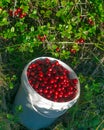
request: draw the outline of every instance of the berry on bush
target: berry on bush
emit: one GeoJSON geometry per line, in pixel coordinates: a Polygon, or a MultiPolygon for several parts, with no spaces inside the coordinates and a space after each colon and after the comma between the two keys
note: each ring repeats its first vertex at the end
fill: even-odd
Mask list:
{"type": "Polygon", "coordinates": [[[60,48],[58,46],[56,49],[56,52],[60,52],[60,48]]]}
{"type": "Polygon", "coordinates": [[[71,48],[70,51],[71,54],[75,54],[76,53],[76,49],[71,48]]]}
{"type": "Polygon", "coordinates": [[[27,15],[25,12],[24,13],[22,8],[18,8],[16,9],[13,11],[14,10],[9,10],[9,14],[12,18],[13,16],[16,17],[23,18],[27,15]]]}
{"type": "Polygon", "coordinates": [[[38,35],[38,39],[43,42],[46,40],[46,35],[42,36],[38,35]]]}
{"type": "Polygon", "coordinates": [[[89,18],[88,20],[88,24],[92,26],[94,25],[94,21],[93,20],[89,18]]]}
{"type": "Polygon", "coordinates": [[[47,58],[46,59],[38,60],[30,64],[27,70],[27,75],[29,83],[37,93],[38,93],[45,98],[55,102],[66,102],[72,100],[76,95],[78,90],[77,89],[78,80],[75,78],[76,79],[71,79],[70,76],[71,72],[65,68],[57,61],[56,60],[52,61],[47,58]]]}
{"type": "Polygon", "coordinates": [[[79,38],[76,42],[78,44],[84,44],[85,40],[83,38],[79,38]]]}

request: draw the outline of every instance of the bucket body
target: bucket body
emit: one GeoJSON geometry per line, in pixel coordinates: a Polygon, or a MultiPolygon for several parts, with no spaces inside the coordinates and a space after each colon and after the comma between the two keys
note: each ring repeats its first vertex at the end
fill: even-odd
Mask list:
{"type": "Polygon", "coordinates": [[[73,70],[67,65],[61,61],[54,58],[48,57],[40,57],[38,58],[37,58],[28,63],[26,67],[25,67],[21,77],[21,85],[16,96],[14,103],[14,110],[17,105],[22,105],[23,110],[24,111],[19,114],[19,119],[20,123],[31,130],[38,130],[42,128],[45,128],[51,125],[57,118],[65,113],[69,108],[73,106],[79,97],[80,93],[80,89],[79,80],[78,81],[78,92],[75,98],[70,101],[66,102],[57,102],[51,101],[43,97],[36,92],[31,86],[28,81],[27,74],[27,70],[30,64],[34,62],[36,61],[34,60],[41,59],[39,60],[47,58],[51,60],[51,61],[56,60],[65,68],[69,70],[71,73],[71,78],[77,78],[78,80],[77,76],[73,70]]]}

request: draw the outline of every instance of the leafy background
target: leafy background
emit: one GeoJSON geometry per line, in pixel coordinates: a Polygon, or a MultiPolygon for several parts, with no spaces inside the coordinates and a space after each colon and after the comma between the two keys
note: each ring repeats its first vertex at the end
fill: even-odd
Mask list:
{"type": "Polygon", "coordinates": [[[77,103],[70,109],[59,119],[51,126],[47,129],[52,130],[104,130],[104,1],[102,0],[51,0],[38,0],[40,1],[32,0],[19,1],[15,0],[1,0],[0,3],[0,130],[26,130],[26,128],[18,123],[18,112],[21,111],[21,106],[18,107],[16,115],[12,115],[12,107],[14,99],[19,87],[20,83],[20,79],[22,71],[26,64],[34,58],[41,56],[51,56],[59,59],[63,61],[73,68],[73,69],[77,74],[79,78],[81,86],[81,94],[79,99],[77,103]],[[19,8],[22,9],[23,16],[15,12],[19,8]]]}

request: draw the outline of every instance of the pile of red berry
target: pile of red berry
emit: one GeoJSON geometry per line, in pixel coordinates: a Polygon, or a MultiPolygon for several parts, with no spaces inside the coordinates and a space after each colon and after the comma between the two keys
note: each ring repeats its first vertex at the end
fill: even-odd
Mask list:
{"type": "Polygon", "coordinates": [[[27,76],[29,83],[37,93],[38,93],[45,98],[55,102],[66,102],[72,100],[76,95],[78,91],[77,84],[78,84],[78,80],[75,78],[76,79],[71,79],[70,76],[71,72],[65,68],[56,60],[52,61],[48,58],[44,58],[46,59],[39,59],[30,64],[27,70],[27,76]]]}
{"type": "Polygon", "coordinates": [[[16,17],[23,18],[27,15],[25,12],[24,13],[22,8],[18,8],[16,9],[13,11],[14,10],[9,10],[9,14],[12,18],[13,16],[16,17]]]}

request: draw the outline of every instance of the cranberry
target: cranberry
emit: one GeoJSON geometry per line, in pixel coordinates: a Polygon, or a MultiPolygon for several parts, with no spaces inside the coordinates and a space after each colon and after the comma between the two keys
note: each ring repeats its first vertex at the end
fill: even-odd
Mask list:
{"type": "Polygon", "coordinates": [[[76,42],[79,44],[84,44],[85,40],[82,38],[78,39],[76,42]]]}
{"type": "Polygon", "coordinates": [[[25,17],[27,15],[24,11],[24,13],[22,13],[23,17],[25,17]]]}
{"type": "Polygon", "coordinates": [[[76,49],[70,49],[70,53],[73,54],[77,53],[76,52],[76,49]]]}
{"type": "Polygon", "coordinates": [[[52,95],[48,94],[45,96],[49,99],[52,97],[50,96],[52,95]]]}
{"type": "Polygon", "coordinates": [[[38,39],[43,42],[46,40],[46,35],[42,36],[38,35],[38,39]]]}
{"type": "Polygon", "coordinates": [[[52,70],[51,66],[48,70],[50,73],[52,70]]]}
{"type": "Polygon", "coordinates": [[[84,17],[81,15],[80,18],[81,19],[84,17]]]}
{"type": "Polygon", "coordinates": [[[53,79],[51,79],[50,82],[52,84],[56,81],[53,79]]]}
{"type": "Polygon", "coordinates": [[[21,8],[17,8],[18,15],[19,14],[23,13],[22,12],[22,9],[21,8]]]}
{"type": "Polygon", "coordinates": [[[57,88],[57,84],[55,84],[54,83],[53,88],[57,88]]]}
{"type": "Polygon", "coordinates": [[[23,14],[20,14],[19,18],[22,18],[20,19],[24,18],[24,15],[23,14]]]}
{"type": "Polygon", "coordinates": [[[78,80],[76,79],[71,79],[71,81],[74,85],[78,84],[78,80]]]}
{"type": "Polygon", "coordinates": [[[39,82],[35,82],[37,83],[33,86],[36,88],[40,87],[39,86],[39,82]]]}
{"type": "Polygon", "coordinates": [[[34,72],[31,72],[30,75],[33,76],[34,76],[34,72]]]}
{"type": "Polygon", "coordinates": [[[9,15],[12,16],[13,16],[13,11],[11,10],[9,10],[9,15]]]}
{"type": "Polygon", "coordinates": [[[18,11],[16,9],[14,12],[14,16],[18,16],[18,11]]]}
{"type": "Polygon", "coordinates": [[[41,77],[41,79],[44,75],[43,72],[40,71],[39,73],[39,77],[41,77]]]}
{"type": "Polygon", "coordinates": [[[43,92],[44,94],[48,93],[48,90],[46,88],[43,92]]]}
{"type": "Polygon", "coordinates": [[[57,61],[55,61],[55,65],[58,66],[59,64],[59,62],[57,61]]]}
{"type": "Polygon", "coordinates": [[[58,46],[56,49],[56,52],[60,52],[60,48],[58,46]]]}
{"type": "Polygon", "coordinates": [[[94,26],[94,21],[93,20],[89,18],[88,20],[88,24],[92,26],[93,24],[94,26]]]}

